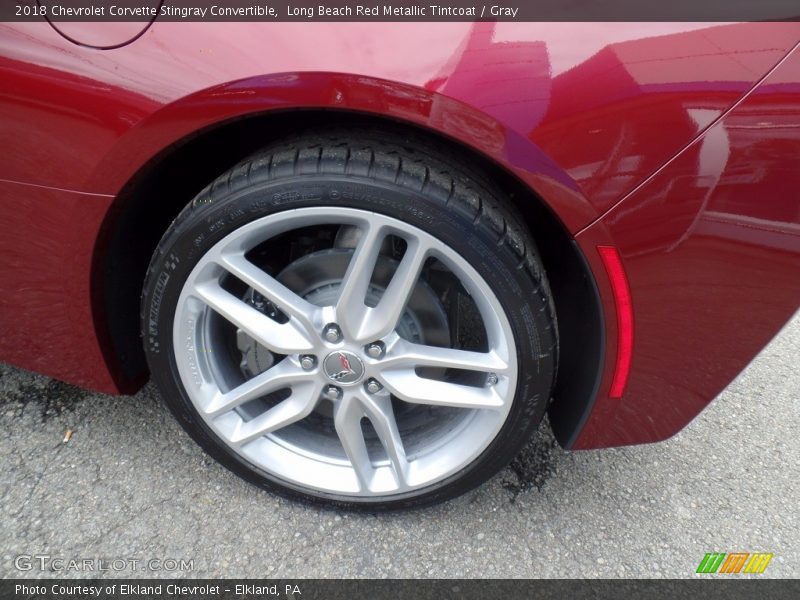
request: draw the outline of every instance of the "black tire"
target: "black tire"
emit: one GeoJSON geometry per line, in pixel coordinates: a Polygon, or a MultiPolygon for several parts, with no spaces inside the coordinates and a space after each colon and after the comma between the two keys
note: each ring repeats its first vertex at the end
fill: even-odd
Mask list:
{"type": "Polygon", "coordinates": [[[540,423],[550,398],[557,362],[557,332],[555,310],[536,247],[502,192],[477,170],[424,141],[388,132],[360,133],[336,131],[302,134],[279,140],[213,181],[183,210],[165,234],[153,256],[143,289],[141,317],[143,342],[150,371],[172,413],[190,435],[211,456],[238,475],[263,488],[293,498],[342,507],[374,510],[415,507],[435,503],[460,495],[486,481],[515,458],[540,423]],[[518,370],[516,392],[510,413],[495,439],[479,457],[460,472],[417,493],[367,499],[319,494],[280,481],[229,449],[198,416],[177,374],[172,340],[173,320],[182,286],[200,256],[224,236],[256,218],[296,208],[332,204],[369,210],[398,218],[436,236],[466,259],[492,288],[509,319],[516,343],[518,370]]]}

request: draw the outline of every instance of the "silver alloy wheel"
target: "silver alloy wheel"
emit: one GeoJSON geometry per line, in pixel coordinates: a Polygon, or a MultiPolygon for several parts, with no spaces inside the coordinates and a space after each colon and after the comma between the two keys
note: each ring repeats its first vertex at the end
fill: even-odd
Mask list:
{"type": "Polygon", "coordinates": [[[363,210],[339,207],[317,207],[290,210],[260,218],[230,233],[201,257],[185,282],[178,301],[173,330],[175,361],[182,384],[202,420],[227,446],[260,469],[285,484],[310,493],[359,497],[377,497],[422,490],[464,469],[486,449],[502,428],[512,404],[517,381],[516,347],[509,321],[492,290],[475,269],[451,248],[424,231],[394,218],[363,210]],[[286,287],[248,259],[246,253],[266,241],[299,228],[333,224],[356,228],[360,233],[333,305],[318,306],[286,287]],[[459,281],[473,301],[485,330],[488,349],[484,352],[417,344],[398,335],[398,323],[430,257],[442,262],[459,281]],[[221,317],[267,349],[282,358],[250,379],[231,385],[223,374],[230,369],[214,319],[221,317]],[[404,239],[407,248],[382,295],[373,307],[365,303],[373,271],[387,235],[404,239]],[[422,435],[404,437],[395,415],[396,402],[430,406],[433,425],[422,435]],[[226,277],[234,277],[281,310],[286,319],[274,320],[222,286],[226,277]],[[246,404],[280,390],[285,392],[278,402],[253,417],[240,409],[246,404]],[[447,369],[480,374],[481,383],[469,385],[431,376],[447,369]],[[332,404],[332,431],[326,431],[314,417],[326,401],[332,404]],[[379,453],[367,441],[361,421],[368,420],[379,442],[379,453]],[[339,327],[339,339],[329,333],[330,324],[339,327]]]}

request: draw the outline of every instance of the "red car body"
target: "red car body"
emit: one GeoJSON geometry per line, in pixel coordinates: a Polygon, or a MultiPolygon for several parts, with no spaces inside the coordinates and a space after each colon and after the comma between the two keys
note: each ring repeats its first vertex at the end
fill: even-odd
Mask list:
{"type": "MultiPolygon", "coordinates": [[[[278,121],[312,113],[333,122],[346,114],[385,119],[428,130],[468,149],[515,181],[540,203],[585,260],[587,287],[599,298],[594,328],[575,327],[564,343],[577,357],[562,363],[550,420],[563,446],[593,448],[664,440],[684,427],[742,370],[798,309],[800,296],[800,23],[683,24],[523,23],[236,23],[155,23],[142,34],[140,24],[64,24],[61,34],[45,21],[0,26],[0,360],[106,393],[132,393],[144,379],[116,329],[114,313],[121,311],[112,288],[129,277],[139,289],[141,272],[119,273],[136,231],[114,249],[114,238],[133,204],[158,210],[141,181],[171,157],[201,143],[216,172],[193,174],[201,186],[231,165],[229,146],[215,144],[213,136],[233,124],[278,121]],[[584,333],[595,354],[580,353],[584,333]]],[[[560,326],[582,317],[559,306],[560,326]]],[[[558,261],[550,258],[548,273],[558,272],[558,261]]]]}

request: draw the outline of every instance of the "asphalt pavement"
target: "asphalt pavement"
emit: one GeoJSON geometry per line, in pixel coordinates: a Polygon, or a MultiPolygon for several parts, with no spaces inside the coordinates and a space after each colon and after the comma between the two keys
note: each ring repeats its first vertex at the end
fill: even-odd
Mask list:
{"type": "Polygon", "coordinates": [[[691,577],[706,552],[769,552],[775,555],[762,577],[800,577],[800,315],[796,317],[748,369],[687,428],[671,440],[655,445],[587,452],[564,452],[544,427],[514,465],[477,490],[446,504],[412,512],[373,515],[338,512],[290,502],[251,486],[208,459],[173,420],[151,384],[131,398],[92,393],[1,364],[0,373],[0,577],[86,576],[285,577],[691,577]]]}

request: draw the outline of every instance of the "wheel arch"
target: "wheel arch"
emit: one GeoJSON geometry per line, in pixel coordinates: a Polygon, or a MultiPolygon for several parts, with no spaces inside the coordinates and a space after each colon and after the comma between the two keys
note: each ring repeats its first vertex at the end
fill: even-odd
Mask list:
{"type": "Polygon", "coordinates": [[[143,159],[141,139],[149,131],[177,131],[176,120],[183,120],[206,101],[229,102],[225,91],[245,89],[243,82],[199,94],[185,102],[166,107],[129,135],[129,163],[141,166],[121,183],[108,175],[126,154],[118,147],[96,171],[93,188],[114,189],[116,198],[104,221],[95,250],[92,269],[94,322],[102,340],[111,370],[122,392],[132,392],[142,385],[147,373],[139,336],[139,297],[147,266],[159,240],[177,214],[209,181],[270,141],[295,128],[338,125],[363,129],[373,127],[392,128],[400,139],[404,132],[414,132],[478,165],[498,182],[522,215],[539,247],[555,296],[560,323],[561,346],[560,373],[569,375],[558,378],[550,413],[551,423],[561,444],[570,446],[592,404],[603,365],[603,313],[591,270],[571,234],[596,215],[570,179],[526,139],[479,112],[448,99],[416,90],[416,95],[383,82],[377,93],[375,81],[360,83],[382,99],[377,106],[350,105],[276,106],[239,114],[240,107],[227,116],[188,133],[166,145],[150,157],[143,159]],[[402,109],[386,107],[391,99],[397,105],[399,93],[403,100],[402,109]]]}

